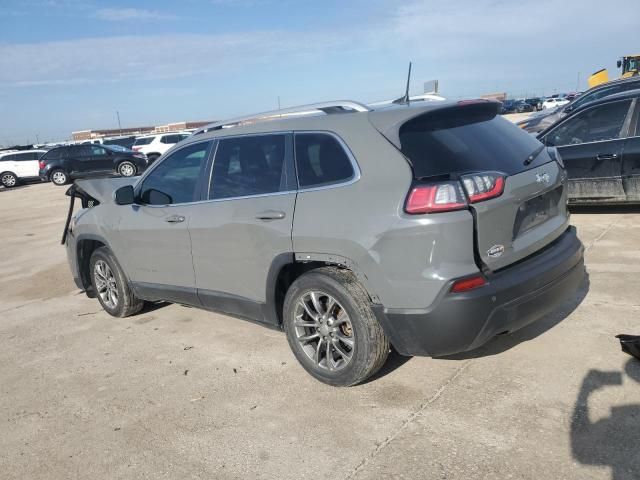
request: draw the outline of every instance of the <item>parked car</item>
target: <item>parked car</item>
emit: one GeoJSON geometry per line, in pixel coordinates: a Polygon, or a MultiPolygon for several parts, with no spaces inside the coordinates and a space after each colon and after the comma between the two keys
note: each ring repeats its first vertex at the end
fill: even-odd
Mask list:
{"type": "Polygon", "coordinates": [[[174,133],[147,135],[137,137],[131,150],[145,154],[149,160],[149,163],[152,163],[174,145],[189,137],[189,133],[174,132],[174,133]]]}
{"type": "Polygon", "coordinates": [[[534,98],[528,98],[524,100],[527,103],[532,106],[533,111],[538,111],[542,110],[542,107],[543,99],[536,97],[534,98]]]}
{"type": "Polygon", "coordinates": [[[521,113],[532,112],[533,108],[530,104],[523,100],[516,102],[515,106],[514,104],[514,109],[516,113],[521,113]]]}
{"type": "Polygon", "coordinates": [[[551,109],[565,105],[569,103],[569,100],[568,100],[564,98],[557,97],[555,98],[549,98],[545,99],[542,105],[543,110],[547,109],[551,109]]]}
{"type": "Polygon", "coordinates": [[[355,102],[328,102],[217,123],[202,129],[161,158],[139,179],[78,180],[68,193],[81,199],[83,207],[67,224],[63,240],[76,284],[113,316],[122,317],[138,313],[146,301],[164,300],[227,313],[285,331],[294,355],[312,376],[331,385],[352,385],[371,377],[385,362],[391,345],[402,355],[445,355],[477,348],[498,334],[514,331],[541,317],[573,294],[584,274],[581,246],[566,209],[566,175],[553,150],[500,116],[499,102],[466,100],[399,105],[373,110],[355,102]]]}
{"type": "Polygon", "coordinates": [[[515,112],[516,102],[515,100],[505,100],[502,102],[502,106],[500,112],[502,114],[506,114],[513,113],[515,112]]]}
{"type": "Polygon", "coordinates": [[[530,133],[539,133],[548,128],[553,124],[576,109],[592,101],[617,93],[640,88],[640,77],[628,78],[630,79],[617,80],[596,86],[574,98],[572,102],[561,108],[546,111],[536,116],[532,116],[525,120],[517,123],[519,126],[530,133]]]}
{"type": "Polygon", "coordinates": [[[147,159],[143,154],[134,152],[118,146],[96,145],[89,144],[87,145],[74,145],[58,147],[48,151],[39,161],[39,176],[44,181],[50,181],[57,185],[65,185],[69,180],[79,178],[110,175],[116,174],[125,177],[130,177],[141,174],[147,167],[147,159]]]}
{"type": "Polygon", "coordinates": [[[637,123],[640,112],[640,89],[608,96],[574,109],[571,114],[557,122],[539,135],[539,139],[545,144],[557,148],[568,173],[568,193],[570,201],[576,203],[640,203],[640,128],[637,123]]]}
{"type": "Polygon", "coordinates": [[[118,145],[125,148],[131,150],[135,142],[136,138],[135,136],[121,136],[117,137],[107,138],[103,140],[103,145],[118,145]]]}
{"type": "Polygon", "coordinates": [[[23,181],[39,178],[39,166],[38,161],[40,157],[46,153],[46,150],[33,150],[12,151],[6,152],[0,152],[0,181],[5,188],[11,188],[23,181]]]}

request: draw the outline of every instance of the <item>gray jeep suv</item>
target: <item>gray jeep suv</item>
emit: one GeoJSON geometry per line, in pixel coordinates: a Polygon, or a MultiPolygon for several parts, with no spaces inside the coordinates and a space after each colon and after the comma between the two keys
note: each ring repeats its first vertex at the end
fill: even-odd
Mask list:
{"type": "Polygon", "coordinates": [[[566,175],[559,155],[498,115],[499,103],[479,100],[398,105],[372,110],[356,102],[330,102],[211,124],[172,148],[138,179],[79,180],[69,190],[72,200],[63,240],[76,284],[112,315],[120,318],[140,311],[145,301],[167,301],[218,311],[285,331],[291,349],[304,368],[317,379],[335,386],[355,385],[371,376],[384,364],[391,346],[401,354],[440,356],[477,348],[497,334],[514,331],[537,319],[573,294],[584,274],[583,248],[570,224],[566,203],[566,175]],[[72,218],[73,197],[81,198],[83,208],[72,218]]]}

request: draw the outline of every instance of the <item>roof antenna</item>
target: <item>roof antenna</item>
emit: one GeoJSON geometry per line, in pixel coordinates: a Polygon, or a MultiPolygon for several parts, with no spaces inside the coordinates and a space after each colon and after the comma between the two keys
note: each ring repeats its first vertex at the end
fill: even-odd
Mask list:
{"type": "Polygon", "coordinates": [[[393,101],[392,103],[397,104],[407,104],[407,106],[410,102],[409,92],[411,75],[412,63],[410,61],[409,66],[407,79],[405,95],[393,101]]]}

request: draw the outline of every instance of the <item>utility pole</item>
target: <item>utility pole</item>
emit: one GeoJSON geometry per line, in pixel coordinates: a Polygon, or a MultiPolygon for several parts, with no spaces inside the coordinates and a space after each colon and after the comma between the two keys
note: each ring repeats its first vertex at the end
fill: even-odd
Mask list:
{"type": "Polygon", "coordinates": [[[281,108],[280,96],[277,96],[278,110],[282,109],[281,108]]]}
{"type": "Polygon", "coordinates": [[[39,143],[39,138],[38,134],[34,135],[36,136],[36,143],[39,144],[40,142],[39,143]]]}
{"type": "Polygon", "coordinates": [[[120,119],[119,112],[120,111],[116,111],[118,124],[119,128],[119,132],[121,136],[122,135],[122,131],[120,119]]]}

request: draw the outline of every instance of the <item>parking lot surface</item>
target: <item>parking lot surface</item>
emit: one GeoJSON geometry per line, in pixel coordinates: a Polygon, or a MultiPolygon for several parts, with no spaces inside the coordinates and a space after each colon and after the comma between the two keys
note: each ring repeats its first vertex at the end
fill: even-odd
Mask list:
{"type": "Polygon", "coordinates": [[[393,357],[380,375],[364,385],[342,389],[327,387],[308,376],[294,359],[283,334],[225,316],[175,305],[154,306],[131,318],[114,319],[102,311],[97,301],[85,297],[73,285],[60,241],[68,200],[62,188],[43,183],[0,192],[1,243],[0,256],[0,478],[14,479],[218,478],[339,479],[419,478],[432,479],[640,479],[640,363],[621,353],[615,333],[640,333],[640,305],[638,283],[640,268],[640,209],[580,209],[571,215],[586,249],[588,278],[578,293],[558,311],[513,335],[499,337],[478,351],[442,359],[393,357]]]}

